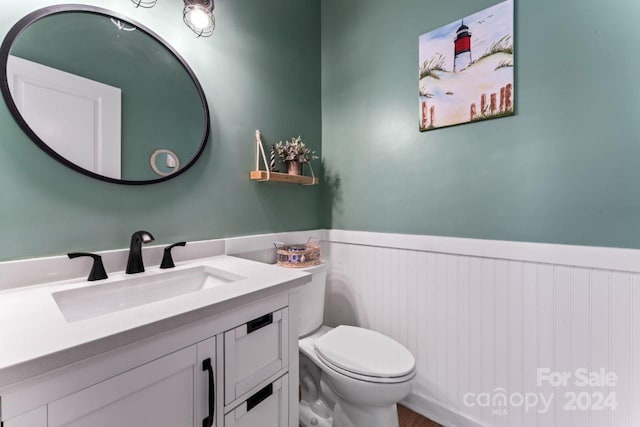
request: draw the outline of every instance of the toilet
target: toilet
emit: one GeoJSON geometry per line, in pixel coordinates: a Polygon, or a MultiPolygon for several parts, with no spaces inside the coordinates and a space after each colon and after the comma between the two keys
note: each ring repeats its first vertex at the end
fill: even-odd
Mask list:
{"type": "Polygon", "coordinates": [[[301,270],[312,273],[312,281],[295,294],[298,303],[299,317],[300,382],[301,389],[300,414],[300,426],[308,427],[398,427],[397,409],[396,404],[409,395],[415,372],[415,358],[406,348],[394,340],[380,333],[362,328],[343,325],[333,328],[323,325],[327,263],[301,270]]]}

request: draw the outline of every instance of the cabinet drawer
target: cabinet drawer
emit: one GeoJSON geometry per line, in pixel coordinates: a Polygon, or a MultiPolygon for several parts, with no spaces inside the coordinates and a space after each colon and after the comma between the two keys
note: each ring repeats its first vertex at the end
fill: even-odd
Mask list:
{"type": "Polygon", "coordinates": [[[288,309],[284,308],[257,318],[225,333],[224,338],[225,354],[224,358],[225,380],[225,404],[229,404],[288,365],[288,309]]]}
{"type": "Polygon", "coordinates": [[[288,374],[287,374],[255,393],[244,402],[225,415],[224,422],[224,427],[285,427],[288,423],[288,374]]]}

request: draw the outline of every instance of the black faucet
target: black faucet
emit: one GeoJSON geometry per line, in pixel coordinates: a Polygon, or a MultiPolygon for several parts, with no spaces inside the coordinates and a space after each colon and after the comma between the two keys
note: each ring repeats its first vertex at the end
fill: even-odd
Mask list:
{"type": "Polygon", "coordinates": [[[180,243],[176,243],[164,248],[164,252],[162,261],[160,266],[160,270],[161,269],[175,268],[175,264],[172,257],[171,251],[174,247],[181,246],[185,246],[187,242],[178,242],[180,243]]]}
{"type": "Polygon", "coordinates": [[[148,231],[138,231],[132,234],[129,255],[126,270],[126,274],[133,274],[143,272],[145,271],[142,255],[142,245],[154,241],[154,237],[148,231]]]}
{"type": "Polygon", "coordinates": [[[93,254],[89,253],[70,253],[66,255],[71,259],[79,257],[89,257],[93,258],[93,264],[87,281],[95,281],[109,278],[106,272],[100,255],[93,254]]]}

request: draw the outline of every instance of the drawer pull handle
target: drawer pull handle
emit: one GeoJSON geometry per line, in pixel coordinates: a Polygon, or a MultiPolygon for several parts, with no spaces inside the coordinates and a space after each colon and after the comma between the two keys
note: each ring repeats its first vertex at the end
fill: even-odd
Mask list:
{"type": "Polygon", "coordinates": [[[273,384],[269,384],[269,385],[265,387],[256,393],[248,399],[246,403],[247,407],[247,412],[251,411],[251,410],[273,394],[273,384]]]}
{"type": "Polygon", "coordinates": [[[208,417],[203,420],[203,427],[212,427],[214,419],[215,397],[215,385],[214,380],[212,363],[210,358],[203,360],[202,371],[208,371],[208,390],[209,394],[208,405],[208,417]]]}
{"type": "Polygon", "coordinates": [[[256,331],[273,323],[273,314],[271,313],[255,319],[247,323],[247,334],[251,334],[251,333],[256,331]]]}

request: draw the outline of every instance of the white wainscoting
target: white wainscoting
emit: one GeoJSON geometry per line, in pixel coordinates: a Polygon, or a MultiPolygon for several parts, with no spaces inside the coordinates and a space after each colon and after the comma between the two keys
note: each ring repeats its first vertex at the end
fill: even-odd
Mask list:
{"type": "Polygon", "coordinates": [[[417,358],[417,376],[412,394],[405,403],[446,426],[640,427],[640,256],[640,251],[418,236],[410,236],[330,230],[325,233],[325,256],[330,263],[325,323],[359,325],[385,333],[406,346],[417,358]],[[552,387],[548,384],[537,385],[537,368],[573,373],[580,368],[613,372],[619,377],[614,387],[578,387],[574,374],[566,387],[552,387]],[[465,405],[464,398],[467,393],[500,395],[501,387],[509,397],[519,393],[543,393],[547,399],[553,394],[552,404],[546,413],[538,413],[543,404],[528,411],[516,405],[486,407],[465,405]],[[582,393],[582,405],[590,395],[598,400],[597,392],[615,392],[618,405],[615,410],[565,410],[567,392],[582,393]]]}

